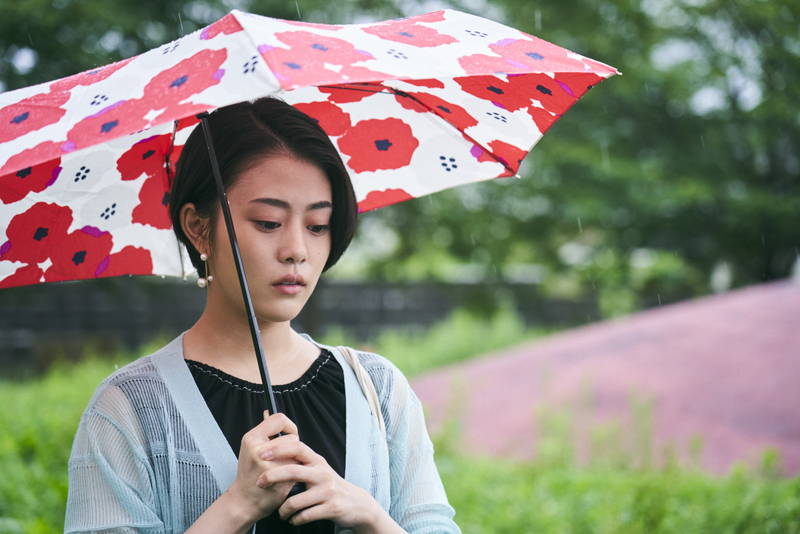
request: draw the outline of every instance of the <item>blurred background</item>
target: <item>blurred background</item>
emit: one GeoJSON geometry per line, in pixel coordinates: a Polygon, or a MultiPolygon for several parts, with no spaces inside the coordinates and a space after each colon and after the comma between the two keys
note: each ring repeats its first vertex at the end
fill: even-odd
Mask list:
{"type": "MultiPolygon", "coordinates": [[[[234,8],[275,17],[325,23],[365,22],[453,8],[492,18],[618,68],[622,73],[591,91],[551,128],[523,164],[520,177],[467,186],[366,213],[351,249],[324,279],[295,326],[327,342],[345,342],[383,352],[411,376],[430,413],[445,482],[465,532],[741,532],[800,532],[800,387],[800,154],[800,4],[792,0],[571,0],[556,2],[521,0],[416,1],[410,0],[4,0],[0,5],[0,90],[6,91],[58,78],[135,55],[209,24],[234,8]],[[480,412],[490,419],[504,411],[517,416],[496,419],[498,439],[469,416],[480,412]],[[645,400],[631,402],[631,390],[645,400]]],[[[124,278],[6,289],[0,293],[0,466],[0,531],[59,532],[66,492],[65,460],[79,415],[99,381],[114,369],[190,326],[202,310],[204,292],[185,280],[124,278]]]]}

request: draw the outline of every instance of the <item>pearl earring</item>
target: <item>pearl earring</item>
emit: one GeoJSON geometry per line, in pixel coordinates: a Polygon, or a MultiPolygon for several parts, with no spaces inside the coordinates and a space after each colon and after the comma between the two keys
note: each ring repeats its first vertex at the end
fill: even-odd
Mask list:
{"type": "Polygon", "coordinates": [[[201,253],[200,256],[201,261],[203,261],[204,265],[204,271],[207,277],[199,277],[197,281],[197,285],[202,288],[205,287],[213,281],[213,276],[210,276],[207,261],[208,257],[205,253],[201,253]]]}

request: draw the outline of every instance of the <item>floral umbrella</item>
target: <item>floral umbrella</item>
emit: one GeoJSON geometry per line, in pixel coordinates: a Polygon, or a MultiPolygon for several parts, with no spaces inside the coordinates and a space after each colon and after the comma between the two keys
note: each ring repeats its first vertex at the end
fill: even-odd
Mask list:
{"type": "Polygon", "coordinates": [[[167,208],[172,173],[183,144],[201,112],[266,95],[277,95],[318,120],[340,151],[354,184],[361,212],[469,182],[515,175],[522,159],[543,134],[589,87],[618,72],[613,68],[493,21],[449,9],[406,19],[355,25],[325,25],[282,20],[234,11],[209,26],[156,49],[98,69],[0,95],[0,287],[130,274],[186,275],[194,270],[172,234],[167,208]]]}
{"type": "Polygon", "coordinates": [[[167,209],[174,167],[186,138],[198,122],[202,123],[237,269],[268,406],[274,414],[276,407],[260,337],[206,119],[208,110],[268,95],[277,95],[317,120],[339,150],[350,173],[361,212],[470,182],[515,175],[522,159],[545,132],[589,87],[618,72],[613,68],[495,22],[455,11],[445,10],[405,19],[358,25],[326,25],[280,20],[234,11],[208,27],[140,55],[95,70],[0,95],[0,233],[0,287],[131,274],[185,275],[193,270],[186,253],[173,235],[167,209]]]}

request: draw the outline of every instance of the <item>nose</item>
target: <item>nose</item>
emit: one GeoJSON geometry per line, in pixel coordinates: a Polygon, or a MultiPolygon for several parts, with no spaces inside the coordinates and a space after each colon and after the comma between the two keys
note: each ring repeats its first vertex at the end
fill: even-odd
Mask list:
{"type": "Polygon", "coordinates": [[[278,252],[279,260],[283,263],[296,264],[304,262],[307,258],[307,250],[303,232],[303,228],[301,224],[287,224],[283,233],[278,252]]]}

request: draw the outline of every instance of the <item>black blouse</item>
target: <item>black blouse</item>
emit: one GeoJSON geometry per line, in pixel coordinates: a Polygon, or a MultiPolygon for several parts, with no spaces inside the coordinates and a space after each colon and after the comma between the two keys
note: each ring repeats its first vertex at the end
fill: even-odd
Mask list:
{"type": "MultiPolygon", "coordinates": [[[[291,383],[273,386],[277,407],[297,425],[300,440],[325,458],[329,465],[344,479],[345,473],[345,397],[343,373],[341,367],[330,351],[322,349],[320,355],[302,375],[291,383]]],[[[187,363],[198,387],[215,419],[237,457],[239,453],[241,439],[244,434],[263,420],[263,412],[267,408],[263,385],[242,380],[203,363],[186,359],[187,363]]],[[[295,526],[281,520],[276,509],[272,514],[258,522],[257,532],[280,533],[328,534],[334,533],[333,521],[326,520],[295,526]]]]}

